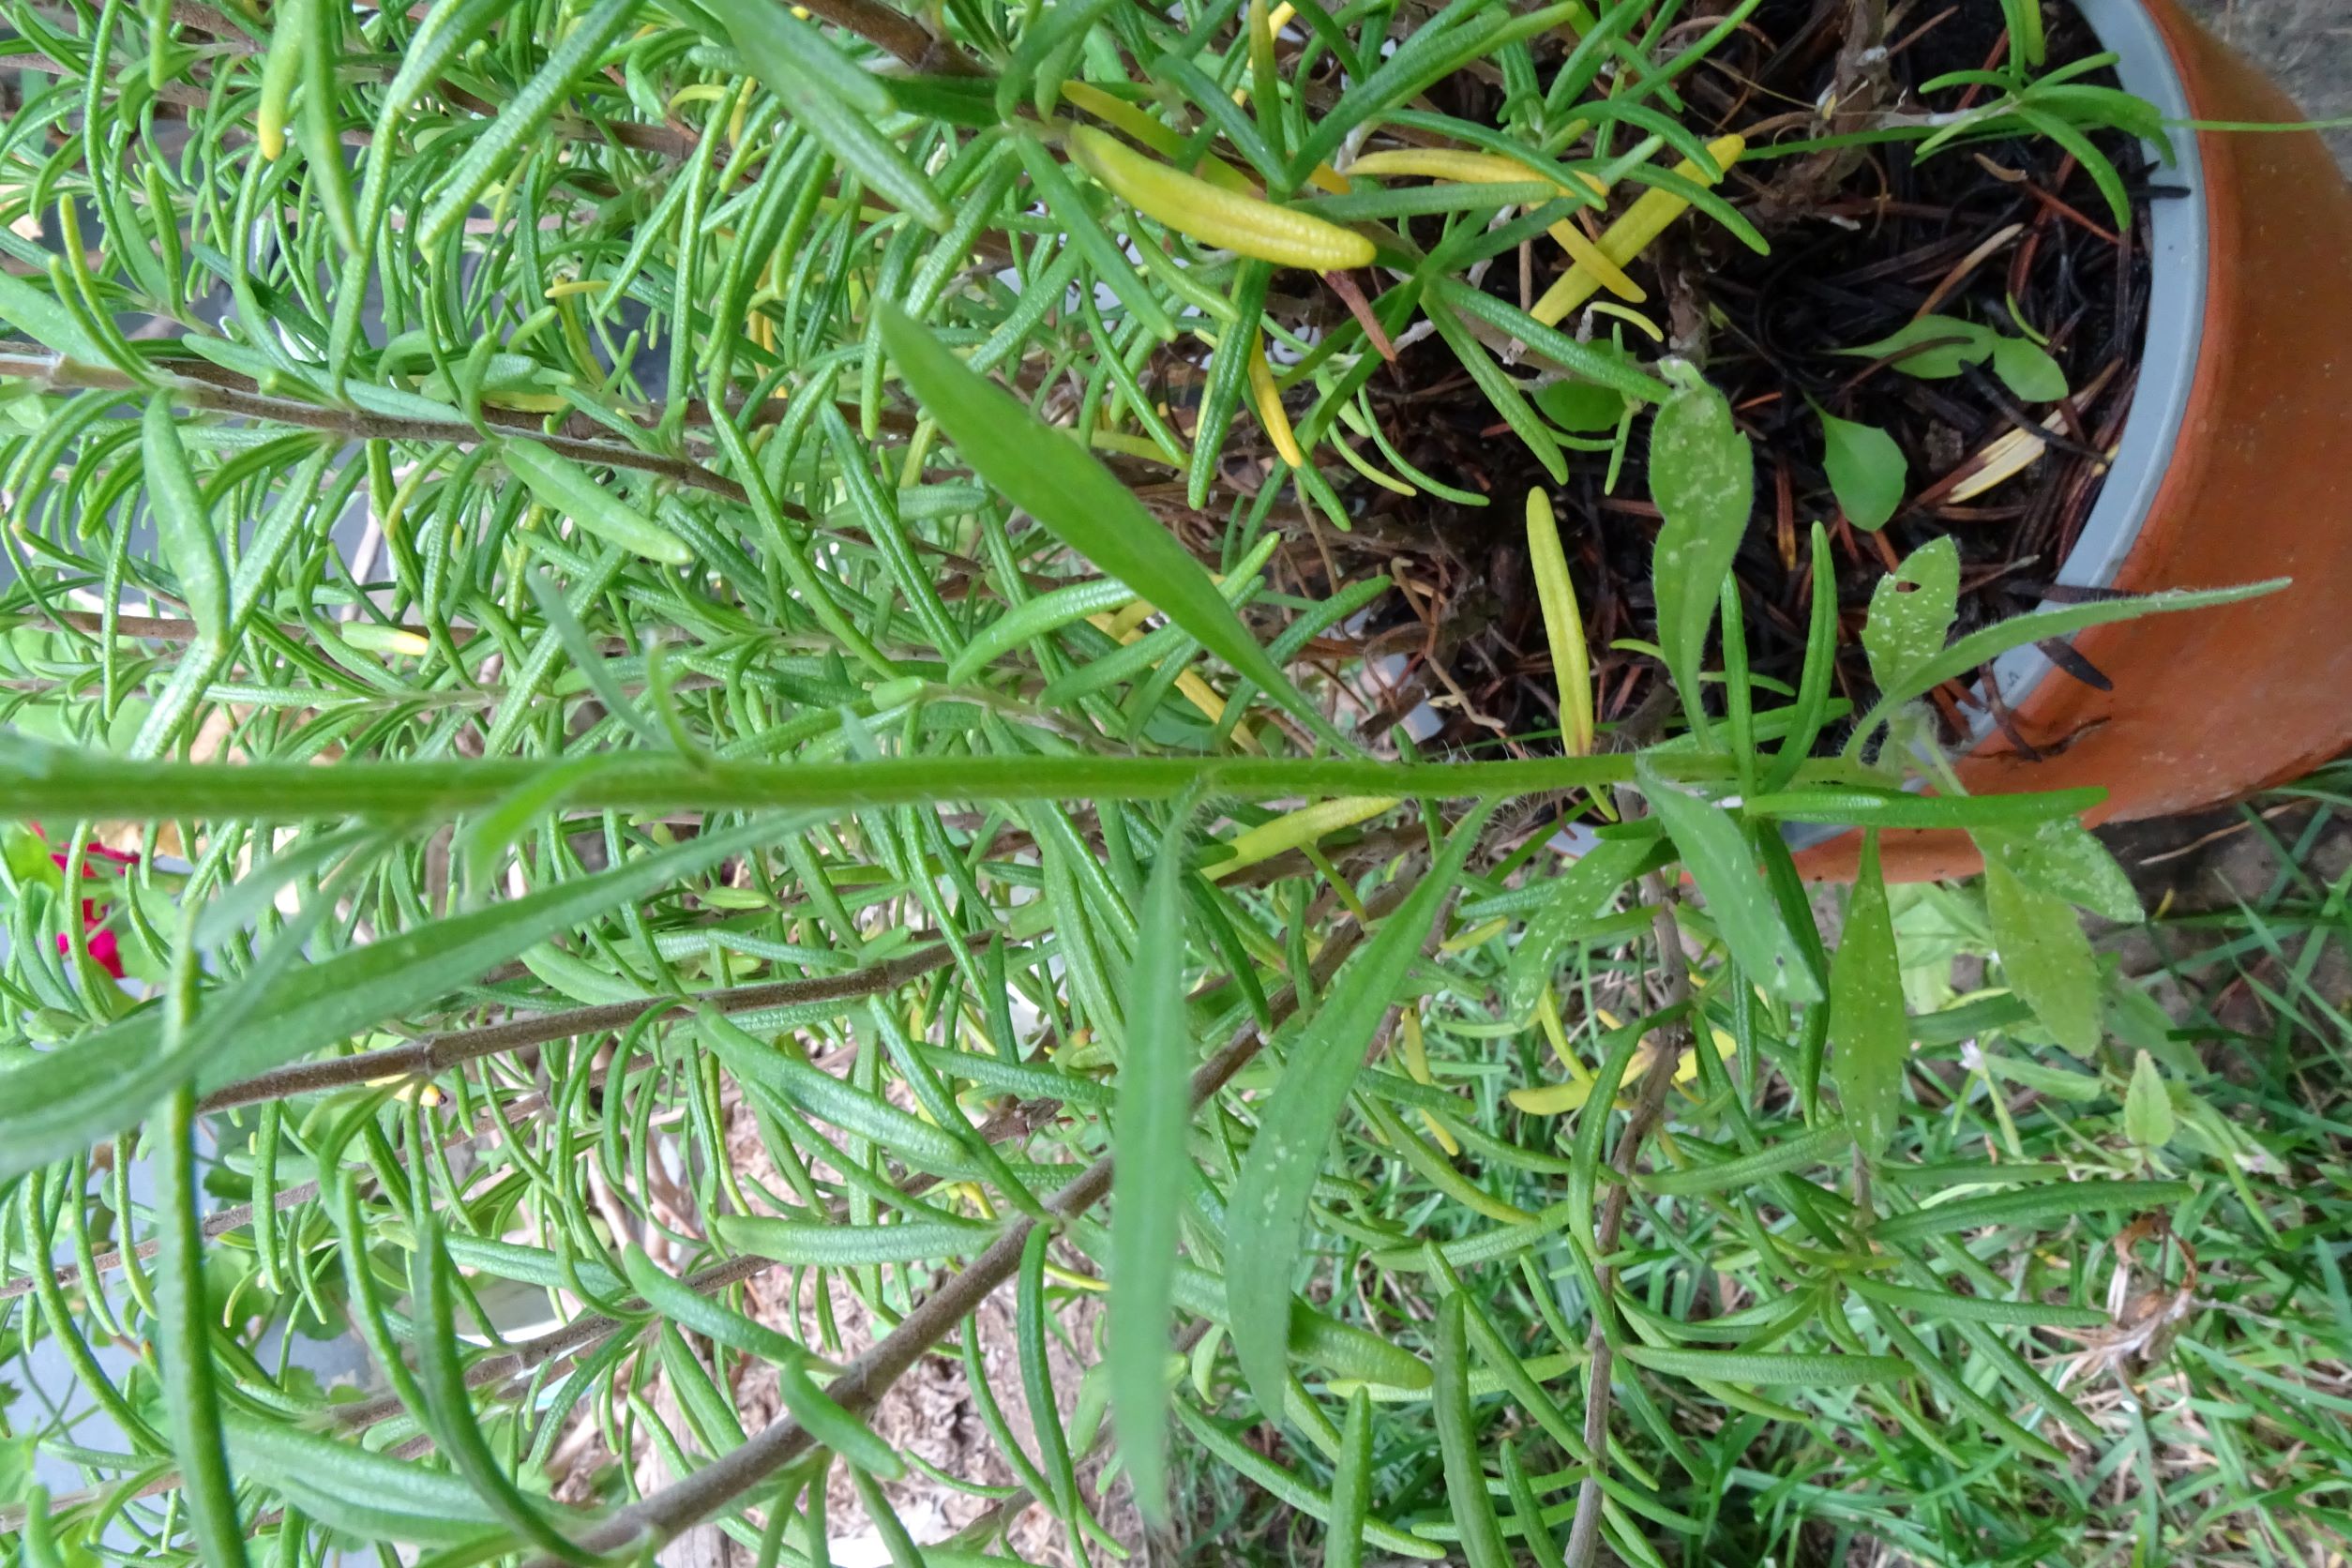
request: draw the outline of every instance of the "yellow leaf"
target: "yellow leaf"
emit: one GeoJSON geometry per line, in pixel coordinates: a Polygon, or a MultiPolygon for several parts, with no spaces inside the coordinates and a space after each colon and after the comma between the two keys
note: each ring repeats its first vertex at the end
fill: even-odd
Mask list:
{"type": "MultiPolygon", "coordinates": [[[[1632,263],[1691,205],[1685,199],[1657,188],[1645,191],[1604,234],[1598,245],[1603,256],[1621,268],[1632,263]]],[[[1537,303],[1530,313],[1544,324],[1554,324],[1584,303],[1603,285],[1599,277],[1578,265],[1566,272],[1537,303]]],[[[1734,133],[1711,142],[1708,150],[1719,167],[1726,172],[1745,149],[1745,138],[1734,133]]],[[[1673,172],[1681,178],[1703,186],[1716,183],[1695,161],[1685,159],[1673,172]]]]}
{"type": "Polygon", "coordinates": [[[1377,253],[1370,239],[1320,219],[1214,185],[1137,153],[1108,134],[1084,125],[1072,128],[1066,143],[1072,158],[1112,193],[1140,212],[1198,241],[1287,266],[1331,272],[1368,264],[1377,253]]]}
{"type": "Polygon", "coordinates": [[[1295,471],[1306,468],[1306,458],[1299,446],[1281,400],[1263,346],[1262,334],[1254,332],[1247,366],[1247,380],[1253,406],[1281,459],[1295,471]]]}
{"type": "Polygon", "coordinates": [[[1243,832],[1228,842],[1234,855],[1207,867],[1203,874],[1214,881],[1286,852],[1315,842],[1333,832],[1364,822],[1395,807],[1397,800],[1386,797],[1342,797],[1300,808],[1243,832]]]}
{"type": "Polygon", "coordinates": [[[1529,548],[1553,664],[1565,753],[1580,757],[1591,753],[1595,733],[1595,711],[1588,645],[1578,602],[1571,580],[1548,495],[1539,489],[1529,491],[1526,504],[1529,548]]]}

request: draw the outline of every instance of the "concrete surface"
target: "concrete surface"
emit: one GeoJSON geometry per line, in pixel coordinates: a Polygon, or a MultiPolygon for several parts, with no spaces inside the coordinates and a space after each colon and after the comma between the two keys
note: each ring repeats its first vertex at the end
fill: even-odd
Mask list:
{"type": "MultiPolygon", "coordinates": [[[[2315,120],[2352,117],[2352,0],[2183,0],[2224,38],[2265,68],[2315,120]]],[[[2352,128],[2329,132],[2329,140],[2348,174],[2352,174],[2352,128]]]]}

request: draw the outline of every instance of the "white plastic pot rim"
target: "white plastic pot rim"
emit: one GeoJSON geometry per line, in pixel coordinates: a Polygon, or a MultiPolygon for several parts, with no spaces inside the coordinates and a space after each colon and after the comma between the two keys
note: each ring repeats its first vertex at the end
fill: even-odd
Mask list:
{"type": "MultiPolygon", "coordinates": [[[[2197,366],[2208,289],[2209,230],[2205,176],[2195,136],[2185,129],[2167,128],[2168,148],[2154,148],[2166,184],[2186,188],[2187,196],[2150,202],[2149,294],[2146,338],[2136,391],[2116,458],[2073,548],[2054,579],[2061,585],[2100,589],[2112,585],[2141,534],[2182,430],[2197,366]]],[[[2078,8],[2105,48],[2118,56],[2117,70],[2123,88],[2151,102],[2170,125],[2193,118],[2186,90],[2164,39],[2142,0],[2076,0],[2078,8]]],[[[1993,678],[2003,702],[2013,709],[2055,669],[2041,651],[2029,646],[2004,655],[1994,666],[1993,678]]],[[[1989,705],[1973,713],[1974,739],[1983,739],[1995,723],[1989,705]]]]}

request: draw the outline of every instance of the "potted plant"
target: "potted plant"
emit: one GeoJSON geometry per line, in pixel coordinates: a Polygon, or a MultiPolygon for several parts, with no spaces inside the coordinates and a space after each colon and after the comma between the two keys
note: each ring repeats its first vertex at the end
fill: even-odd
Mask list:
{"type": "MultiPolygon", "coordinates": [[[[1984,585],[2035,580],[1967,532],[2030,519],[1915,515],[2043,451],[2048,505],[2087,517],[2108,436],[2221,394],[2156,385],[2135,319],[2172,275],[2128,237],[2169,202],[2134,133],[2164,128],[2068,9],[1954,8],[1897,33],[1882,7],[1380,6],[773,8],[761,0],[357,9],[9,11],[39,73],[6,128],[8,561],[0,775],[8,1022],[0,1132],[14,1349],[55,1358],[108,1435],[88,1441],[71,1401],[26,1440],[92,1487],[0,1513],[42,1562],[134,1528],[175,1559],[421,1545],[445,1561],[642,1558],[707,1522],[770,1561],[817,1560],[845,1507],[909,1561],[912,1470],[986,1499],[937,1559],[987,1551],[1033,1501],[1080,1552],[1105,1544],[1105,1456],[1156,1529],[1195,1466],[1247,1479],[1328,1555],[1589,1561],[1712,1539],[1730,1491],[1797,1495],[1800,1521],[1935,1550],[1910,1511],[1965,1499],[1971,1552],[2029,1557],[2104,1506],[2066,1461],[2128,1440],[2067,1379],[2137,1375],[2200,1305],[2191,1232],[2268,1229],[2297,1194],[2252,1160],[2142,992],[2102,969],[2074,911],[2133,918],[2136,896],[2080,818],[2098,790],[1983,791],[1948,685],[2036,643],[2122,687],[2092,631],[2304,610],[2265,565],[2002,616],[1984,585]],[[996,1481],[934,1460],[892,1389],[953,1350],[996,1481]],[[1963,833],[1987,862],[1983,892],[1929,905],[1886,885],[1897,834],[1963,833]],[[1834,944],[1805,891],[1789,832],[1829,826],[1860,838],[1834,944]],[[2001,981],[1964,998],[1906,968],[1957,928],[2001,981]],[[349,1331],[370,1387],[346,1398],[290,1358],[298,1337],[349,1331]],[[534,1291],[562,1325],[510,1342],[499,1291],[534,1291]],[[2084,1110],[2017,1129],[2013,1083],[2084,1110]],[[1868,1498],[1841,1484],[1878,1453],[1903,1485],[1868,1498]]],[[[1778,1525],[1732,1523],[1746,1557],[1777,1551],[1778,1525]]]]}

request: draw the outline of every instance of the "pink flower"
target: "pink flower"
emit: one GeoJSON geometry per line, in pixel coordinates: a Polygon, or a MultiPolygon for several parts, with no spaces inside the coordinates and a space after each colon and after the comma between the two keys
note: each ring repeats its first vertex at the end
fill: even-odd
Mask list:
{"type": "MultiPolygon", "coordinates": [[[[82,902],[82,915],[91,958],[113,978],[119,981],[126,977],[117,938],[111,929],[102,928],[107,906],[97,899],[85,898],[82,902]]],[[[100,873],[89,857],[125,868],[139,863],[141,857],[135,852],[119,852],[98,843],[86,844],[82,876],[85,881],[100,873]]],[[[71,945],[68,934],[60,932],[56,939],[60,956],[68,955],[71,945]]],[[[67,867],[68,856],[65,853],[53,852],[50,858],[61,871],[67,867]]]]}

